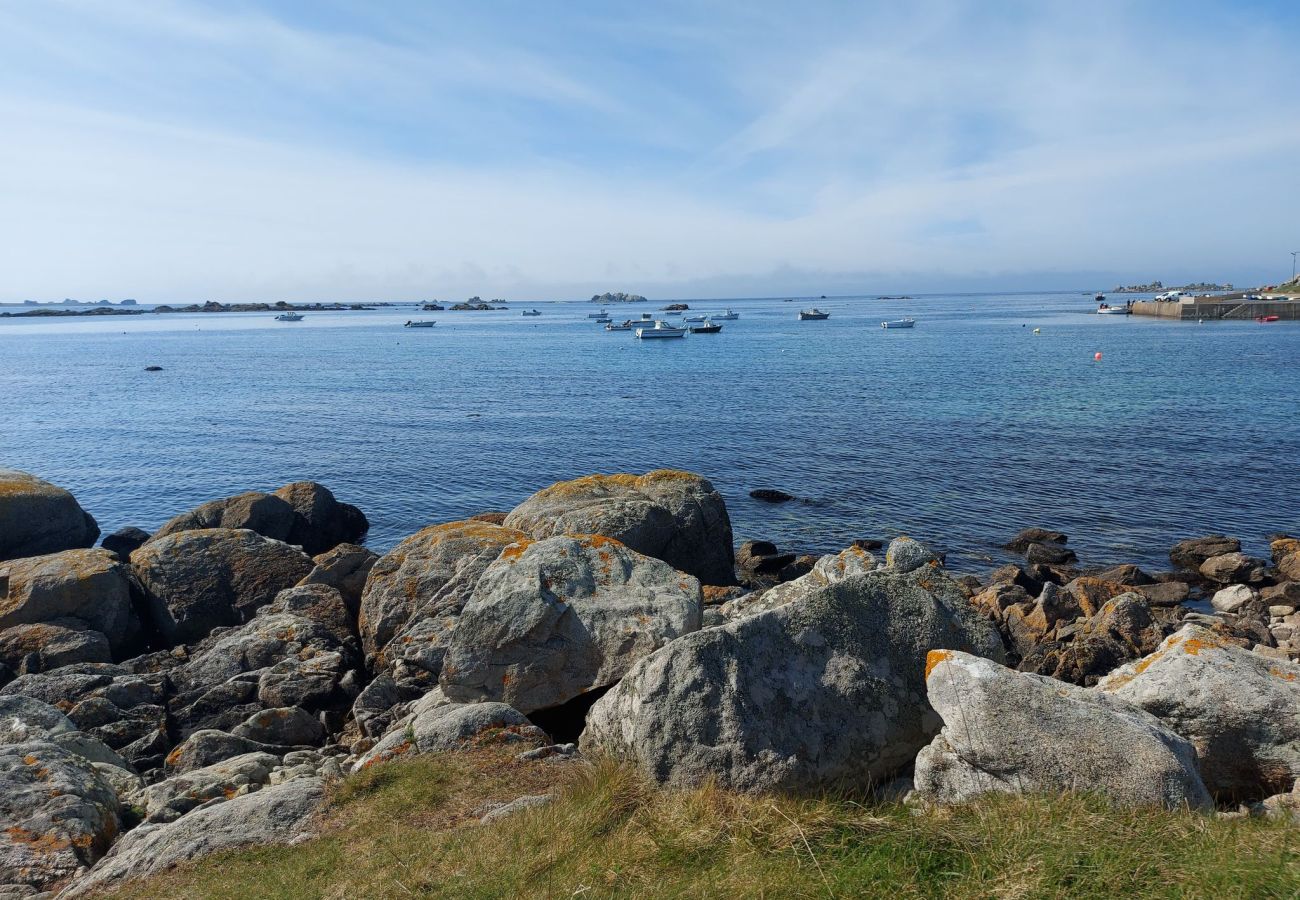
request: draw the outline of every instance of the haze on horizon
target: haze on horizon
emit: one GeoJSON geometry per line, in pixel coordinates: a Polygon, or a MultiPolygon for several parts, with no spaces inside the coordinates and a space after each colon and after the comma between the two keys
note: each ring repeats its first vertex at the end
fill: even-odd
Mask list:
{"type": "Polygon", "coordinates": [[[1117,282],[1228,280],[1242,286],[1285,280],[1300,239],[1293,218],[1300,185],[1295,49],[1300,43],[1300,6],[1290,2],[922,2],[907,4],[658,3],[474,4],[162,0],[0,0],[0,301],[136,297],[140,301],[286,299],[549,298],[620,289],[655,296],[759,296],[908,290],[1106,288],[1117,282]]]}

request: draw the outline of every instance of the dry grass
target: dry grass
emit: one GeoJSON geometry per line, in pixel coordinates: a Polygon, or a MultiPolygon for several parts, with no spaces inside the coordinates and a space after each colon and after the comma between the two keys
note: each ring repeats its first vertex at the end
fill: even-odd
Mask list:
{"type": "Polygon", "coordinates": [[[375,767],[336,786],[322,837],[294,848],[261,848],[217,857],[122,891],[121,897],[253,898],[568,897],[726,897],[1051,898],[1064,897],[1293,898],[1300,895],[1300,829],[1274,822],[1217,819],[1198,814],[1115,810],[1090,798],[999,798],[952,810],[915,813],[896,804],[862,804],[847,798],[740,797],[710,786],[684,793],[656,790],[630,769],[611,763],[515,763],[512,749],[497,749],[413,759],[375,767]],[[474,813],[485,801],[555,791],[558,800],[487,826],[476,825],[474,813]]]}

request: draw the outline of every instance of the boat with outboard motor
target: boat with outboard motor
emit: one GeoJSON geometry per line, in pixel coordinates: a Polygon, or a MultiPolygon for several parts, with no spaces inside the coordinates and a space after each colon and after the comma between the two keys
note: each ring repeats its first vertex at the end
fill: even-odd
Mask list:
{"type": "Polygon", "coordinates": [[[905,317],[897,320],[888,320],[880,322],[883,329],[892,329],[913,328],[915,324],[915,320],[909,317],[905,317]]]}
{"type": "Polygon", "coordinates": [[[825,320],[829,318],[830,313],[814,307],[813,308],[799,311],[798,318],[801,321],[816,320],[825,320]]]}
{"type": "Polygon", "coordinates": [[[687,328],[673,326],[662,320],[656,320],[652,328],[640,327],[635,330],[636,337],[640,339],[654,339],[677,338],[685,337],[687,328]]]}
{"type": "Polygon", "coordinates": [[[408,320],[403,327],[410,328],[433,328],[436,324],[436,320],[408,320]]]}
{"type": "Polygon", "coordinates": [[[298,312],[288,311],[274,317],[275,321],[290,322],[296,322],[301,321],[305,318],[298,312]]]}

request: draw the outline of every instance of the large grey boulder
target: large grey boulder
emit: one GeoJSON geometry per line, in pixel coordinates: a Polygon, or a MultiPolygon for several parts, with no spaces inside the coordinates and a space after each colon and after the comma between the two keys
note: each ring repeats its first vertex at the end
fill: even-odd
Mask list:
{"type": "Polygon", "coordinates": [[[1214,632],[1196,625],[1187,625],[1164,640],[1153,654],[1119,669],[1098,683],[1098,689],[1142,708],[1196,745],[1201,776],[1212,793],[1225,800],[1255,800],[1288,790],[1300,776],[1300,665],[1259,655],[1227,641],[1214,632]]]}
{"type": "Polygon", "coordinates": [[[354,544],[365,536],[370,524],[365,515],[355,506],[338,501],[329,489],[315,481],[301,481],[288,484],[276,490],[274,495],[284,501],[294,513],[287,541],[300,547],[312,557],[325,552],[341,544],[354,544]]]}
{"type": "Polygon", "coordinates": [[[275,745],[269,745],[214,729],[196,731],[173,750],[166,759],[166,770],[170,775],[183,774],[214,766],[242,755],[261,753],[278,757],[282,756],[286,748],[275,745]]]}
{"type": "Polygon", "coordinates": [[[211,800],[223,801],[258,789],[269,782],[272,770],[280,764],[280,757],[268,753],[255,752],[240,755],[216,764],[169,777],[146,787],[141,793],[140,799],[147,822],[170,822],[211,800]]]}
{"type": "Polygon", "coordinates": [[[215,853],[253,846],[259,847],[297,843],[315,835],[314,815],[325,802],[324,784],[319,778],[300,778],[195,810],[168,824],[146,823],[129,832],[87,876],[77,881],[63,896],[78,897],[112,889],[130,880],[150,877],[182,863],[202,858],[215,853]]]}
{"type": "Polygon", "coordinates": [[[180,532],[151,541],[132,554],[130,563],[145,591],[153,624],[163,640],[172,645],[200,640],[217,627],[235,625],[249,620],[258,608],[271,602],[280,590],[293,586],[313,568],[312,560],[297,548],[244,529],[209,529],[180,532]]]}
{"type": "Polygon", "coordinates": [[[323,585],[335,588],[343,598],[354,623],[359,613],[361,598],[371,570],[380,557],[375,552],[354,544],[343,543],[313,558],[314,568],[299,582],[298,586],[323,585]]]}
{"type": "Polygon", "coordinates": [[[690,473],[673,470],[657,470],[641,475],[593,475],[555,484],[529,497],[506,517],[505,526],[526,532],[535,540],[562,534],[598,534],[616,539],[639,553],[656,557],[710,585],[727,585],[735,583],[732,530],[724,501],[708,480],[690,473]]]}
{"type": "Polygon", "coordinates": [[[128,772],[133,772],[131,765],[100,740],[78,730],[74,722],[55,707],[31,698],[18,696],[0,696],[0,746],[36,742],[50,743],[91,763],[98,763],[128,772]]]}
{"type": "Polygon", "coordinates": [[[456,702],[502,701],[525,713],[557,706],[591,690],[613,685],[637,661],[670,641],[701,627],[702,599],[699,582],[662,561],[637,553],[612,538],[590,535],[578,537],[560,536],[509,546],[483,574],[461,615],[442,666],[440,685],[445,696],[456,702]]]}
{"type": "Polygon", "coordinates": [[[186,531],[221,528],[226,529],[249,529],[274,540],[287,541],[294,524],[294,510],[286,501],[277,496],[261,492],[247,492],[230,497],[206,502],[192,510],[177,515],[161,526],[150,539],[156,540],[186,531]]]}
{"type": "Polygon", "coordinates": [[[98,525],[69,492],[37,477],[17,470],[0,468],[0,560],[44,555],[66,550],[93,546],[99,534],[98,525]]]}
{"type": "Polygon", "coordinates": [[[406,539],[374,563],[361,602],[359,627],[365,651],[377,671],[388,669],[402,654],[428,648],[432,673],[436,677],[445,648],[464,604],[468,601],[479,577],[506,547],[526,537],[522,532],[480,521],[467,520],[428,527],[406,539]],[[384,651],[399,633],[422,626],[419,636],[404,635],[390,653],[384,651]]]}
{"type": "Polygon", "coordinates": [[[128,647],[139,635],[139,624],[132,605],[128,570],[111,552],[100,549],[74,549],[46,555],[0,562],[0,628],[75,619],[87,630],[101,631],[116,653],[128,647]]]}
{"type": "Polygon", "coordinates": [[[28,885],[38,890],[55,890],[67,883],[78,871],[95,863],[105,853],[120,831],[120,802],[112,785],[85,759],[50,743],[41,741],[0,746],[0,884],[28,885]]]}
{"type": "Polygon", "coordinates": [[[599,752],[630,760],[656,781],[676,786],[696,785],[712,778],[725,787],[743,790],[811,791],[834,786],[866,786],[885,779],[910,762],[942,724],[925,697],[924,662],[927,651],[953,646],[1002,661],[1005,653],[994,625],[970,607],[958,588],[942,571],[927,567],[911,573],[878,572],[851,577],[777,609],[679,638],[640,662],[590,710],[581,740],[584,751],[599,752]]]}
{"type": "Polygon", "coordinates": [[[107,637],[100,632],[86,629],[80,620],[60,619],[49,623],[20,625],[0,629],[0,663],[20,674],[42,672],[77,663],[112,662],[112,649],[107,637]]]}
{"type": "Polygon", "coordinates": [[[532,725],[523,714],[506,704],[494,702],[462,704],[449,702],[434,692],[414,705],[411,714],[397,722],[385,736],[354,765],[354,772],[385,761],[424,754],[459,749],[469,744],[495,741],[502,742],[531,742],[539,745],[547,742],[544,732],[532,725]]]}
{"type": "Polygon", "coordinates": [[[1212,807],[1212,800],[1196,770],[1194,747],[1153,716],[1111,696],[1038,675],[1018,673],[996,663],[957,651],[935,650],[928,655],[926,681],[929,699],[944,721],[942,732],[916,756],[914,784],[921,797],[944,804],[965,802],[986,793],[1027,794],[1069,792],[1097,793],[1122,806],[1161,806],[1173,809],[1212,807]]]}

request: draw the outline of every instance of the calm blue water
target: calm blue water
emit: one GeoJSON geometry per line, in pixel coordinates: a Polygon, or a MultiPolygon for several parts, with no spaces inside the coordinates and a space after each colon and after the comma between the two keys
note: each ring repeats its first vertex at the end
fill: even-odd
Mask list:
{"type": "MultiPolygon", "coordinates": [[[[691,303],[700,310],[734,307],[743,315],[719,335],[646,343],[587,322],[590,303],[534,304],[545,316],[522,319],[518,311],[485,313],[315,313],[296,325],[274,322],[270,313],[57,320],[0,320],[0,463],[31,471],[71,489],[107,532],[128,524],[149,529],[204,500],[306,478],[320,480],[371,517],[370,545],[382,550],[427,524],[488,510],[507,510],[537,488],[580,474],[678,467],[706,474],[726,497],[738,539],[763,537],[798,551],[829,550],[858,538],[910,534],[948,550],[967,566],[999,556],[995,547],[1023,525],[1041,524],[1066,530],[1085,563],[1136,561],[1158,566],[1175,540],[1216,529],[1240,536],[1258,552],[1272,531],[1300,531],[1300,326],[1177,322],[1096,316],[1090,297],[1075,295],[947,296],[895,302],[853,297],[818,302],[833,313],[828,322],[796,322],[797,303],[766,300],[691,303]],[[747,498],[755,487],[778,487],[810,501],[773,507],[747,498]],[[907,313],[919,321],[913,331],[882,331],[879,320],[907,313]],[[414,331],[399,326],[410,317],[438,318],[435,329],[414,331]]],[[[610,307],[627,316],[662,303],[610,307]]]]}

